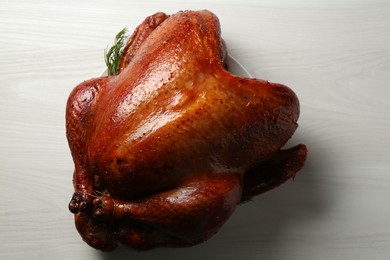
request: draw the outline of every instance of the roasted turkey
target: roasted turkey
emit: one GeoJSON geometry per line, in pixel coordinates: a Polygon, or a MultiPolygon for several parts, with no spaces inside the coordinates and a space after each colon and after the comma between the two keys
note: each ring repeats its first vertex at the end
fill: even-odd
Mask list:
{"type": "Polygon", "coordinates": [[[75,224],[84,241],[93,247],[105,251],[112,251],[119,242],[140,250],[162,247],[180,247],[191,246],[205,241],[215,234],[229,217],[240,202],[278,186],[294,176],[303,166],[308,151],[304,145],[280,150],[296,131],[299,112],[299,101],[293,91],[286,86],[259,79],[244,78],[234,75],[227,70],[227,51],[220,34],[220,26],[217,17],[207,10],[199,11],[183,11],[170,16],[160,12],[147,18],[133,33],[124,50],[118,74],[91,79],[78,85],[69,96],[66,111],[66,123],[67,137],[75,166],[73,181],[75,191],[68,207],[75,216],[75,224]]]}

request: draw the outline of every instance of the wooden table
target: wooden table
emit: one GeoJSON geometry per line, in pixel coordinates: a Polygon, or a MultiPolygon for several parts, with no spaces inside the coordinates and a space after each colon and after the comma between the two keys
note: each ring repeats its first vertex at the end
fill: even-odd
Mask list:
{"type": "Polygon", "coordinates": [[[390,1],[372,0],[290,1],[286,0],[264,1],[241,0],[195,1],[77,1],[72,0],[4,1],[0,2],[0,219],[0,259],[233,259],[308,259],[390,259],[390,1]],[[215,237],[203,244],[189,249],[159,249],[147,252],[137,252],[121,247],[114,253],[106,254],[95,250],[83,243],[74,226],[73,217],[66,207],[73,191],[72,180],[73,164],[65,137],[64,116],[66,100],[72,88],[84,80],[99,76],[104,69],[103,51],[118,31],[127,26],[131,31],[147,16],[159,11],[173,13],[182,9],[209,9],[219,16],[222,26],[222,31],[230,52],[253,76],[288,85],[298,94],[301,102],[300,127],[288,145],[306,143],[310,151],[306,166],[293,181],[238,208],[232,217],[215,237]]]}

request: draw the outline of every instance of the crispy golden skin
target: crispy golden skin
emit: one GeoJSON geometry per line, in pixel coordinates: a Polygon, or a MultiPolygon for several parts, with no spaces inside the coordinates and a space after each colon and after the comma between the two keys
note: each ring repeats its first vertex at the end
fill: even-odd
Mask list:
{"type": "Polygon", "coordinates": [[[220,27],[217,17],[208,10],[180,12],[171,16],[159,13],[149,17],[137,28],[125,48],[118,75],[93,79],[83,82],[74,89],[68,100],[66,114],[67,136],[75,165],[74,184],[75,192],[68,207],[75,215],[76,227],[85,241],[91,246],[105,251],[114,250],[118,241],[138,249],[189,246],[205,241],[215,234],[232,213],[239,202],[279,185],[295,175],[303,166],[307,152],[306,147],[301,145],[285,150],[279,150],[296,131],[299,112],[299,102],[293,91],[285,86],[258,79],[241,78],[232,74],[225,69],[226,50],[220,35],[220,27]]]}

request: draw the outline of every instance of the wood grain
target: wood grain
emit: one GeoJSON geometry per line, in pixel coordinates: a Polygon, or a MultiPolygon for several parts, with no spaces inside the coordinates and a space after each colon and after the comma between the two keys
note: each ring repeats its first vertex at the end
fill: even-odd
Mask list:
{"type": "Polygon", "coordinates": [[[60,1],[0,1],[0,164],[0,259],[153,259],[157,258],[192,259],[388,259],[390,255],[390,208],[387,201],[390,196],[390,2],[383,0],[295,1],[279,0],[273,1],[231,0],[205,1],[60,1]],[[82,242],[74,227],[72,215],[67,211],[67,204],[73,191],[72,180],[73,166],[65,136],[64,117],[66,99],[73,87],[84,80],[99,76],[104,69],[103,51],[118,31],[125,27],[133,30],[146,16],[158,11],[172,13],[182,9],[201,9],[208,8],[217,14],[221,21],[223,34],[232,56],[241,62],[253,76],[288,85],[298,94],[301,102],[300,128],[288,144],[305,143],[309,148],[309,159],[305,167],[292,182],[239,207],[217,236],[202,245],[187,249],[161,249],[141,253],[122,248],[111,254],[104,254],[90,248],[82,242]]]}

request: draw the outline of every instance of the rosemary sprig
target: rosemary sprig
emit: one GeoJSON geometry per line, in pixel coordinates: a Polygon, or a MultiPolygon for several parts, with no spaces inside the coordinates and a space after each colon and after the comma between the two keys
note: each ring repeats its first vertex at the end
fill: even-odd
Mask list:
{"type": "Polygon", "coordinates": [[[114,44],[109,48],[107,47],[104,51],[104,57],[108,72],[108,75],[114,75],[118,74],[118,71],[123,50],[127,36],[126,34],[127,32],[127,28],[123,28],[115,37],[114,44]]]}

